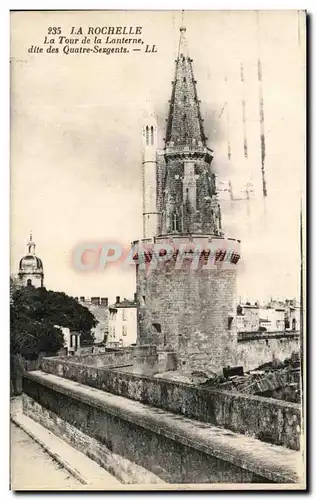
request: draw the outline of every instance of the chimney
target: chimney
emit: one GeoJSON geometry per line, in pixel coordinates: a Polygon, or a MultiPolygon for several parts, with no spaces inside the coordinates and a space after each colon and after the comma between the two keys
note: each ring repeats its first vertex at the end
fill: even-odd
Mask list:
{"type": "Polygon", "coordinates": [[[116,303],[120,303],[120,296],[116,296],[116,303]]]}
{"type": "Polygon", "coordinates": [[[108,298],[106,297],[101,297],[101,306],[106,307],[108,307],[108,298]]]}

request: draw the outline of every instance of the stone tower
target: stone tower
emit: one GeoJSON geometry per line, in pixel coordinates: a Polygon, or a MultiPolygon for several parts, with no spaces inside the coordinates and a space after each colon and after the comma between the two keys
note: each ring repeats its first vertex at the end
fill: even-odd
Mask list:
{"type": "Polygon", "coordinates": [[[146,238],[156,235],[157,231],[158,218],[157,207],[157,178],[157,163],[156,159],[157,149],[157,120],[151,103],[148,103],[146,115],[143,121],[142,132],[142,180],[143,202],[143,237],[146,238]]]}
{"type": "Polygon", "coordinates": [[[44,276],[43,265],[42,260],[35,255],[35,251],[36,247],[35,243],[32,238],[32,234],[30,234],[29,241],[27,245],[27,249],[28,253],[20,260],[18,276],[22,286],[33,286],[37,288],[44,286],[44,276]]]}
{"type": "MultiPolygon", "coordinates": [[[[179,47],[168,115],[164,151],[157,151],[156,162],[157,183],[156,190],[158,219],[156,235],[134,243],[135,247],[134,259],[136,264],[137,294],[139,302],[138,315],[138,344],[156,344],[159,348],[176,351],[179,369],[219,372],[227,365],[234,365],[237,342],[237,334],[235,322],[236,302],[236,265],[239,259],[239,240],[224,237],[221,221],[221,213],[216,191],[215,177],[211,165],[214,153],[207,145],[193,71],[192,60],[189,55],[185,34],[187,30],[181,26],[179,47]],[[172,248],[170,258],[152,267],[157,246],[172,248]]],[[[161,249],[159,255],[168,252],[161,249]]]]}

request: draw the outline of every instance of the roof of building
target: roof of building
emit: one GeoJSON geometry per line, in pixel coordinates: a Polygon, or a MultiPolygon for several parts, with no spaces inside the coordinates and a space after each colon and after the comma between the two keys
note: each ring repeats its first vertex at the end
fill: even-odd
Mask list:
{"type": "Polygon", "coordinates": [[[123,301],[117,302],[112,305],[109,306],[109,309],[114,309],[125,308],[137,308],[137,303],[134,299],[133,301],[127,299],[125,297],[123,301]]]}
{"type": "Polygon", "coordinates": [[[259,307],[258,305],[250,304],[238,304],[243,308],[247,308],[258,309],[259,307]]]}
{"type": "Polygon", "coordinates": [[[35,250],[36,246],[32,239],[32,234],[30,234],[30,238],[28,244],[27,243],[28,252],[20,261],[19,265],[19,269],[20,273],[27,272],[27,273],[32,272],[36,272],[43,273],[43,264],[41,259],[35,255],[35,250]]]}

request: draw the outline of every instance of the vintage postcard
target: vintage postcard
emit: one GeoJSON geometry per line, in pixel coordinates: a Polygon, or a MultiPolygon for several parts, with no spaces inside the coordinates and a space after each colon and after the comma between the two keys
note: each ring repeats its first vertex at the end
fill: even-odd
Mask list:
{"type": "Polygon", "coordinates": [[[11,267],[10,271],[11,449],[11,490],[255,490],[306,489],[305,422],[305,185],[306,157],[306,13],[302,11],[11,11],[11,267]]]}

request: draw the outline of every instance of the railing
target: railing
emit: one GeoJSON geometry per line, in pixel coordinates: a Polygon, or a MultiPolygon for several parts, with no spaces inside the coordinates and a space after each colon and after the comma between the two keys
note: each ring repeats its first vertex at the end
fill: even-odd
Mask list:
{"type": "Polygon", "coordinates": [[[174,145],[168,144],[165,149],[165,154],[171,155],[184,154],[207,154],[212,157],[212,151],[205,147],[206,146],[196,145],[192,144],[184,146],[182,145],[174,145]]]}
{"type": "Polygon", "coordinates": [[[299,338],[301,332],[292,330],[285,330],[283,331],[270,331],[272,332],[266,331],[261,332],[255,331],[247,331],[237,332],[238,342],[244,342],[254,340],[276,339],[293,338],[299,338]]]}

